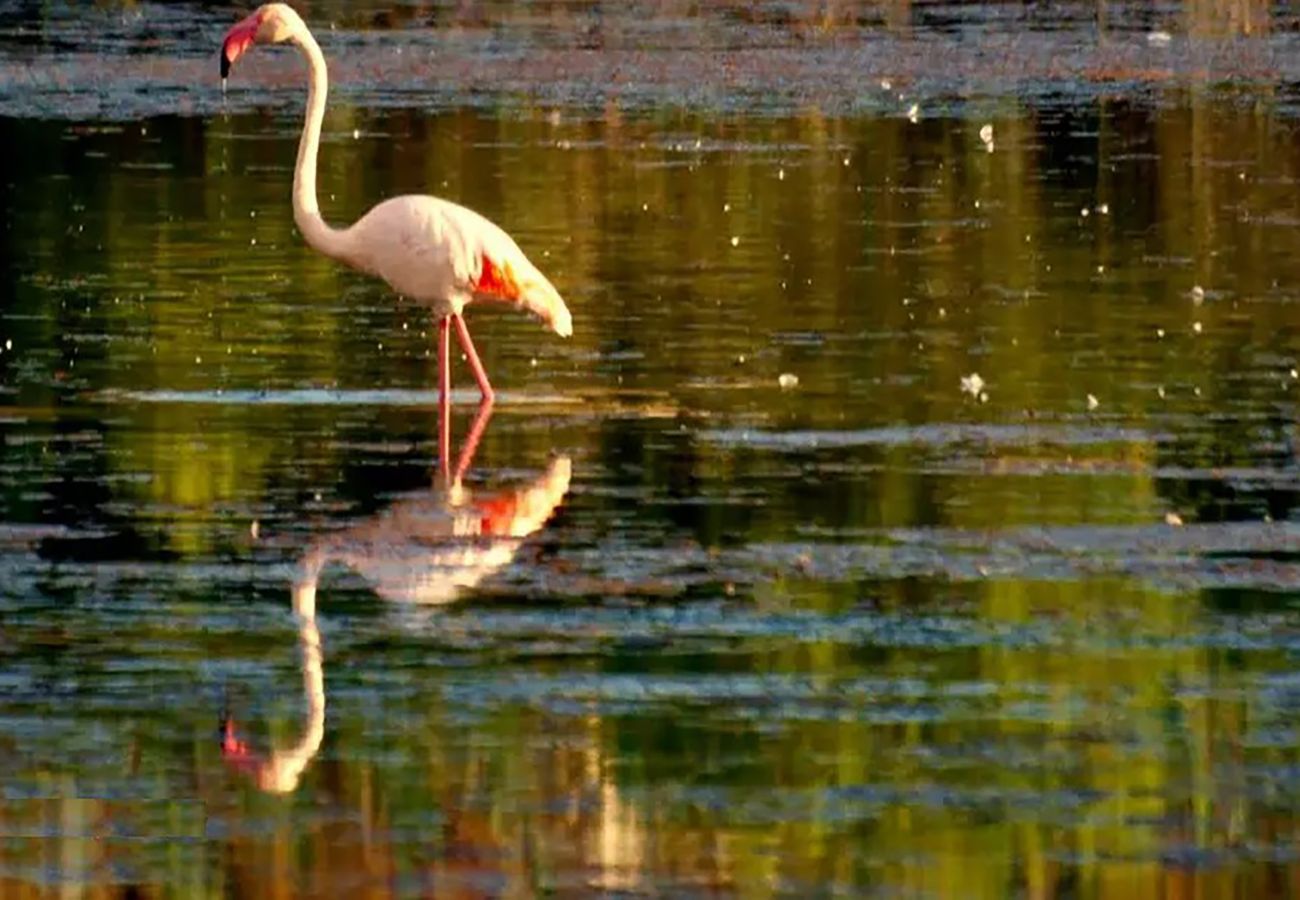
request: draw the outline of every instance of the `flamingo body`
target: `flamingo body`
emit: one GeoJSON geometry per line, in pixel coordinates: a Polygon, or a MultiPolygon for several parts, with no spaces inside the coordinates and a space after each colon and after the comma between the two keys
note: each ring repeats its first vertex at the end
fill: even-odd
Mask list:
{"type": "Polygon", "coordinates": [[[280,2],[260,7],[228,31],[220,52],[223,83],[234,61],[256,43],[295,43],[307,60],[310,75],[306,115],[294,174],[293,197],[294,219],[306,242],[321,253],[386,281],[396,292],[431,308],[441,319],[439,348],[441,392],[445,398],[449,389],[447,335],[452,321],[486,403],[493,399],[492,389],[461,316],[465,305],[476,300],[504,302],[532,312],[558,335],[571,336],[572,318],[559,293],[504,230],[476,212],[449,201],[425,195],[404,195],[381,202],[348,229],[332,229],[320,215],[316,189],[317,157],[328,84],[327,66],[318,44],[296,12],[280,2]]]}
{"type": "Polygon", "coordinates": [[[429,307],[439,316],[459,315],[466,304],[476,299],[512,303],[537,315],[561,337],[572,334],[571,317],[558,292],[505,231],[483,216],[459,204],[426,195],[405,195],[382,201],[345,232],[349,265],[384,279],[397,293],[429,307]]]}

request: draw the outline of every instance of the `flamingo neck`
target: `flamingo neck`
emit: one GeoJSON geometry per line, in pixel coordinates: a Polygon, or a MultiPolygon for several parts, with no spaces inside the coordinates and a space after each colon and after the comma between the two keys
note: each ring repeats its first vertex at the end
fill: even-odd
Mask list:
{"type": "Polygon", "coordinates": [[[310,581],[295,584],[293,591],[294,612],[299,617],[303,686],[307,707],[306,720],[301,738],[292,747],[274,752],[259,771],[258,782],[263,789],[276,793],[288,793],[296,788],[303,772],[317,753],[323,740],[326,702],[323,677],[323,658],[320,633],[314,616],[316,583],[314,576],[310,581]]]}
{"type": "Polygon", "coordinates": [[[307,243],[324,255],[343,260],[347,254],[346,232],[331,228],[322,218],[317,200],[316,179],[319,142],[328,90],[328,78],[326,61],[316,40],[305,27],[293,39],[305,57],[309,67],[309,87],[305,120],[299,144],[294,180],[292,200],[295,222],[307,243]]]}

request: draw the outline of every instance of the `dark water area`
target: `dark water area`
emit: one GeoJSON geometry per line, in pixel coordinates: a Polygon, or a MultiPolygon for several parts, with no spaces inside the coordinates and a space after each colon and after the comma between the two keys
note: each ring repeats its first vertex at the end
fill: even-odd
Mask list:
{"type": "Polygon", "coordinates": [[[241,60],[222,99],[215,51],[238,11],[200,4],[0,5],[0,206],[0,896],[465,896],[1294,897],[1300,894],[1300,434],[1300,130],[1295,13],[1267,4],[620,3],[315,4],[306,12],[335,74],[318,176],[325,218],[350,223],[387,195],[425,191],[470,205],[504,226],[566,296],[575,334],[563,341],[516,312],[472,306],[467,316],[500,396],[484,417],[466,366],[456,363],[451,459],[464,477],[450,487],[440,459],[433,322],[427,312],[304,246],[288,202],[305,85],[296,56],[262,48],[241,60]]]}

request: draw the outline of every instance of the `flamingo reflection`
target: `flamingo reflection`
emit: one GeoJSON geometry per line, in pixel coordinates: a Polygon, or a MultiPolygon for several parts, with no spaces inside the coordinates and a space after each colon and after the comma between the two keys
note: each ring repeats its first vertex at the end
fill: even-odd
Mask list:
{"type": "Polygon", "coordinates": [[[305,768],[318,751],[324,735],[325,705],[322,642],[315,615],[318,580],[327,566],[336,562],[360,574],[383,599],[428,604],[448,603],[511,563],[526,538],[544,525],[566,497],[571,477],[571,460],[556,456],[541,475],[521,487],[476,497],[460,483],[490,414],[490,405],[482,406],[453,475],[443,466],[444,484],[439,488],[393,504],[374,517],[314,543],[302,557],[291,591],[293,611],[298,622],[306,716],[300,739],[291,746],[261,757],[237,736],[235,723],[227,718],[223,727],[222,755],[232,767],[247,772],[263,791],[282,793],[294,791],[305,768]]]}

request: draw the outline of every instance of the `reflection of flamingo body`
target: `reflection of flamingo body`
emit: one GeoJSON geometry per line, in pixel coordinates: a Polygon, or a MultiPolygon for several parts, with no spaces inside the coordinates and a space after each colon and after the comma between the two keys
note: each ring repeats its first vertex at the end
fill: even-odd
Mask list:
{"type": "Polygon", "coordinates": [[[231,65],[251,44],[293,42],[303,53],[311,70],[306,118],[299,146],[293,189],[294,219],[306,242],[321,253],[385,280],[396,292],[432,308],[439,317],[439,381],[444,403],[450,388],[449,329],[453,323],[485,403],[493,399],[493,390],[471,340],[461,310],[476,298],[511,303],[534,313],[557,334],[568,337],[572,331],[570,314],[558,292],[502,229],[475,212],[451,202],[424,195],[399,196],[380,203],[349,228],[337,230],[325,223],[319,211],[316,189],[317,156],[328,83],[326,64],[319,46],[297,13],[283,3],[264,4],[228,31],[220,53],[223,84],[231,65]]]}
{"type": "Polygon", "coordinates": [[[293,607],[300,624],[303,683],[307,706],[306,724],[298,742],[261,760],[236,736],[233,722],[226,721],[222,755],[235,767],[250,771],[261,789],[278,794],[294,790],[304,769],[318,751],[324,735],[325,701],[321,640],[315,617],[317,582],[329,562],[340,562],[361,574],[385,599],[445,604],[510,563],[525,538],[542,527],[563,500],[570,484],[571,464],[567,457],[556,457],[543,474],[528,485],[482,498],[473,498],[457,482],[449,488],[399,501],[372,519],[321,540],[304,555],[292,592],[293,607]]]}

